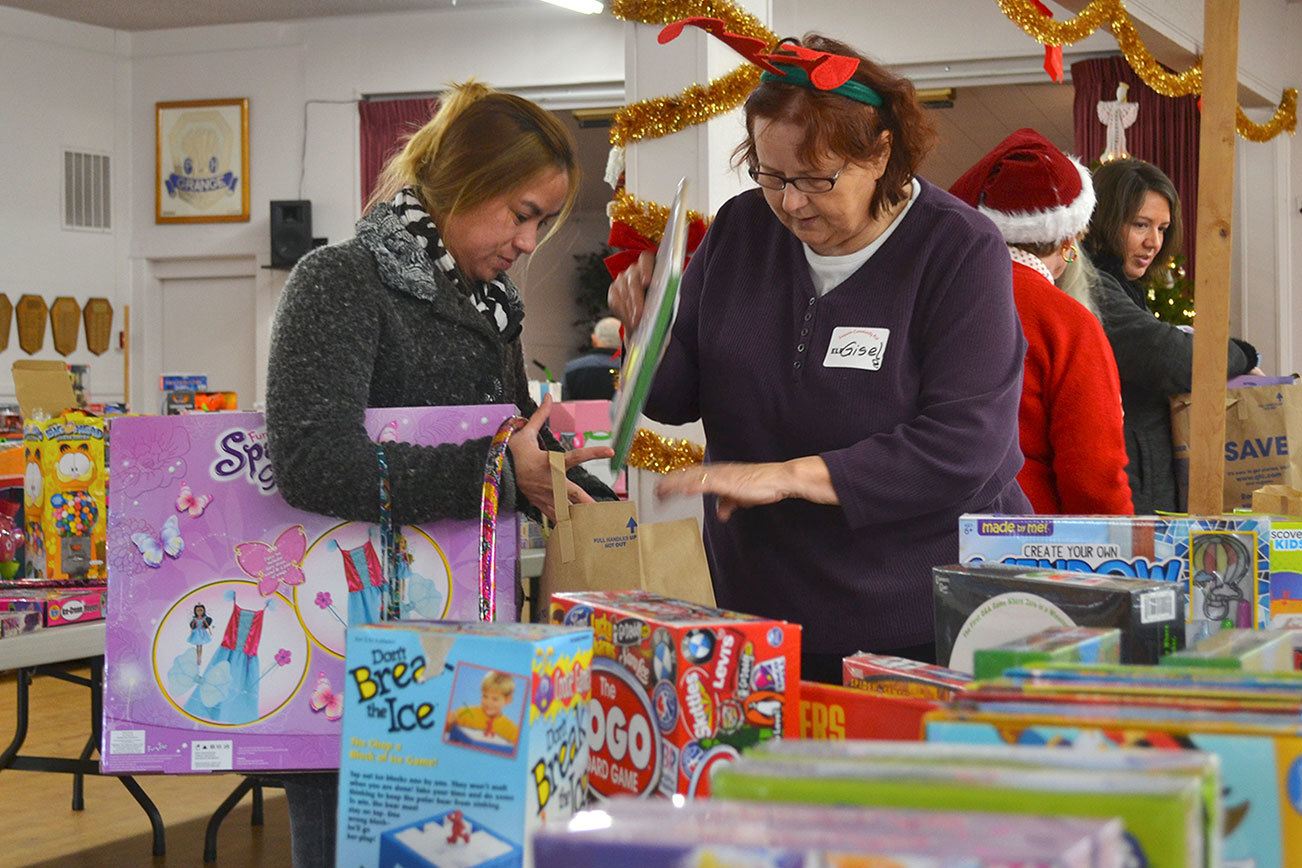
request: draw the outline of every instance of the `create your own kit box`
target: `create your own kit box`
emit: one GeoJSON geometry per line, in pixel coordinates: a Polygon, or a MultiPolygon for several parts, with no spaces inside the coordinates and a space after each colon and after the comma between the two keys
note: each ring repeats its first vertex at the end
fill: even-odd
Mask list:
{"type": "Polygon", "coordinates": [[[590,630],[527,624],[390,622],[353,629],[348,647],[337,835],[337,865],[343,868],[521,866],[528,832],[544,823],[565,822],[584,802],[593,637],[590,630]]]}
{"type": "MultiPolygon", "coordinates": [[[[376,526],[298,511],[281,498],[270,466],[264,417],[251,413],[215,413],[167,417],[126,417],[112,421],[111,485],[107,555],[111,604],[107,620],[102,753],[102,768],[107,773],[305,770],[337,768],[347,626],[380,620],[383,549],[376,526]]],[[[478,619],[481,522],[467,519],[401,528],[397,569],[404,618],[478,619]]],[[[368,410],[365,429],[373,441],[436,445],[492,436],[514,407],[490,406],[368,410]]],[[[514,572],[518,534],[513,514],[498,518],[496,540],[496,596],[499,618],[512,619],[515,609],[514,572]]]]}

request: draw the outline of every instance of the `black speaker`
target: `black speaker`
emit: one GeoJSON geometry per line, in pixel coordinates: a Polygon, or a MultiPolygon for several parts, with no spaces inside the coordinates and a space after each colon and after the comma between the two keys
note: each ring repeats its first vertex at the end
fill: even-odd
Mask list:
{"type": "Polygon", "coordinates": [[[272,200],[270,204],[270,248],[272,268],[290,268],[313,247],[311,211],[311,202],[307,200],[272,200]]]}

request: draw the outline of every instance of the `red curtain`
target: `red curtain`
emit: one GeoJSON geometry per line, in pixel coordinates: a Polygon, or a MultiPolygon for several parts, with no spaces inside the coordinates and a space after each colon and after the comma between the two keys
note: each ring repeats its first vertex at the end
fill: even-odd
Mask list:
{"type": "Polygon", "coordinates": [[[359,101],[362,204],[364,209],[375,187],[378,177],[387,160],[397,151],[408,136],[429,121],[438,106],[437,99],[418,98],[368,101],[359,101]]]}
{"type": "Polygon", "coordinates": [[[1144,84],[1121,56],[1083,60],[1072,64],[1071,73],[1074,90],[1074,127],[1076,152],[1086,165],[1095,165],[1106,146],[1106,129],[1097,117],[1097,103],[1101,100],[1115,100],[1117,84],[1124,81],[1131,86],[1126,99],[1139,105],[1137,120],[1126,131],[1126,148],[1134,157],[1153,163],[1170,177],[1180,197],[1187,279],[1193,280],[1195,249],[1200,117],[1195,96],[1168,98],[1157,93],[1144,84]]]}

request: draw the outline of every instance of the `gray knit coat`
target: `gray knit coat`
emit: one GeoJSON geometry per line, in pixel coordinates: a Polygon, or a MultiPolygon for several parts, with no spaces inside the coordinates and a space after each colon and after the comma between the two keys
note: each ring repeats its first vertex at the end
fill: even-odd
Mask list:
{"type": "MultiPolygon", "coordinates": [[[[355,238],[310,252],[293,268],[284,289],[272,331],[267,388],[266,416],[272,462],[281,494],[295,507],[348,520],[376,522],[379,516],[379,472],[375,446],[362,427],[365,408],[512,403],[527,417],[537,409],[528,393],[520,340],[506,342],[486,318],[439,270],[384,203],[357,222],[355,238]]],[[[398,443],[386,444],[394,519],[403,524],[478,517],[488,437],[460,444],[430,447],[398,443]]],[[[519,508],[537,514],[517,492],[509,461],[502,487],[503,509],[519,508]]],[[[614,498],[612,491],[577,468],[569,477],[598,499],[614,498]]],[[[549,432],[543,437],[549,449],[561,449],[549,432]]]]}

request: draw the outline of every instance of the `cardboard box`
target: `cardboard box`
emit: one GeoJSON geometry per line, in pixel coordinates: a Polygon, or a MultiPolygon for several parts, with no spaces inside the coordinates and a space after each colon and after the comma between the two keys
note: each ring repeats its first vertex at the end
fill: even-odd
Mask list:
{"type": "Polygon", "coordinates": [[[69,411],[45,420],[28,418],[24,430],[24,455],[26,463],[24,486],[26,576],[41,579],[104,579],[107,514],[107,474],[106,469],[107,425],[102,419],[77,411],[69,411]]]}
{"type": "Polygon", "coordinates": [[[1114,628],[1051,627],[1027,637],[1017,639],[993,647],[976,649],[974,660],[974,672],[977,679],[995,678],[1014,667],[1043,662],[1120,663],[1120,631],[1114,628]]]}
{"type": "Polygon", "coordinates": [[[1295,670],[1295,656],[1302,641],[1302,630],[1279,631],[1225,630],[1210,635],[1199,642],[1195,647],[1164,656],[1160,662],[1164,666],[1211,668],[1241,670],[1260,672],[1290,672],[1295,670]]]}
{"type": "Polygon", "coordinates": [[[0,583],[0,612],[36,611],[40,613],[42,627],[54,627],[78,623],[85,623],[105,619],[107,591],[104,585],[71,588],[62,588],[46,586],[22,587],[20,582],[0,583]]]}
{"type": "Polygon", "coordinates": [[[552,598],[552,622],[591,627],[594,636],[593,719],[590,732],[589,785],[594,797],[677,795],[692,797],[708,795],[711,770],[736,759],[743,750],[773,738],[796,737],[799,732],[800,626],[667,598],[641,591],[554,594],[552,598]]]}
{"type": "Polygon", "coordinates": [[[1184,647],[1183,595],[1169,583],[1099,575],[993,565],[937,567],[933,570],[938,659],[961,671],[971,671],[976,649],[993,647],[1056,626],[1116,627],[1121,633],[1121,660],[1128,663],[1156,663],[1163,653],[1184,647]]]}
{"type": "MultiPolygon", "coordinates": [[[[260,414],[233,413],[162,417],[127,417],[113,420],[113,506],[109,530],[109,588],[114,601],[107,624],[102,767],[106,773],[306,770],[338,767],[340,719],[313,705],[314,698],[334,696],[343,689],[346,627],[379,619],[384,580],[377,527],[296,510],[280,497],[266,450],[266,428],[260,414]]],[[[404,558],[398,568],[404,618],[476,620],[479,608],[480,521],[449,520],[401,529],[404,558]]],[[[364,421],[370,438],[434,445],[490,436],[515,408],[496,406],[369,410],[364,421]]],[[[516,516],[498,516],[496,539],[496,603],[500,619],[515,618],[516,516]]]]}
{"type": "Polygon", "coordinates": [[[344,713],[336,864],[345,868],[379,866],[520,866],[527,835],[545,822],[564,822],[583,804],[593,639],[589,630],[522,624],[388,622],[350,630],[342,701],[344,713]]]}
{"type": "Polygon", "coordinates": [[[940,706],[940,701],[897,695],[888,695],[857,689],[802,680],[800,690],[800,739],[821,740],[920,740],[922,730],[922,720],[928,712],[940,706]]]}
{"type": "Polygon", "coordinates": [[[942,700],[947,700],[966,688],[972,681],[971,674],[895,656],[861,652],[843,659],[843,682],[845,686],[882,695],[942,700]]]}

